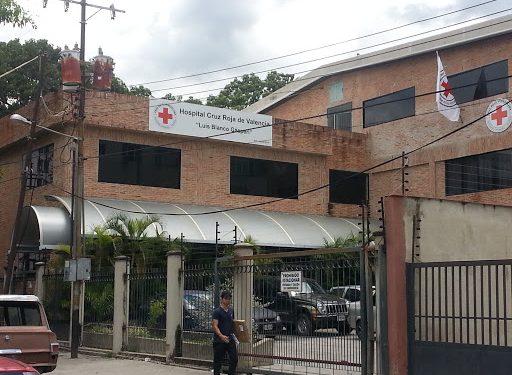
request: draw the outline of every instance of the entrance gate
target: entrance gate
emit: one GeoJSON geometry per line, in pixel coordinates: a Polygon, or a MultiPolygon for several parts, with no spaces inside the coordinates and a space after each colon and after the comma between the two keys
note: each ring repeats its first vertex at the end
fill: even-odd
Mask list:
{"type": "Polygon", "coordinates": [[[480,261],[417,263],[407,265],[408,310],[409,375],[435,374],[440,375],[485,374],[502,375],[509,374],[512,367],[512,260],[499,260],[495,261],[480,261]]]}
{"type": "Polygon", "coordinates": [[[214,267],[202,266],[186,267],[184,271],[184,298],[185,302],[181,350],[184,357],[212,361],[210,318],[211,311],[216,302],[214,297],[223,289],[232,290],[235,319],[245,320],[251,341],[239,345],[239,369],[248,373],[271,374],[283,374],[324,373],[335,374],[360,373],[365,353],[355,328],[361,309],[366,308],[360,301],[347,304],[338,294],[343,292],[342,286],[349,286],[358,291],[360,283],[360,249],[353,249],[326,249],[237,257],[227,257],[219,260],[216,273],[214,267]],[[292,285],[283,288],[282,277],[289,275],[296,277],[290,279],[292,285]],[[218,286],[216,291],[215,278],[218,286]],[[352,313],[348,315],[349,307],[352,313]]]}

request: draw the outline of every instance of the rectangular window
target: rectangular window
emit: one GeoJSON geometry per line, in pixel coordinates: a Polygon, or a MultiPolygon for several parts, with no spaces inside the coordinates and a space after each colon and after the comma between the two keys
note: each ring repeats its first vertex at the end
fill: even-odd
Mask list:
{"type": "Polygon", "coordinates": [[[508,92],[509,83],[508,82],[508,60],[504,60],[498,62],[460,73],[449,76],[448,79],[457,103],[460,104],[508,92]]]}
{"type": "Polygon", "coordinates": [[[367,194],[368,174],[349,171],[333,170],[329,170],[329,201],[332,203],[355,204],[360,204],[364,201],[368,201],[367,194]]]}
{"type": "Polygon", "coordinates": [[[445,161],[445,192],[447,196],[452,195],[464,194],[508,188],[512,188],[512,149],[508,149],[499,151],[453,159],[445,161]]]}
{"type": "Polygon", "coordinates": [[[368,100],[363,102],[363,118],[364,127],[368,127],[408,117],[415,115],[415,87],[411,87],[406,89],[368,100]]]}
{"type": "Polygon", "coordinates": [[[49,184],[53,182],[53,155],[54,145],[50,144],[33,151],[31,155],[31,166],[25,166],[25,156],[23,156],[23,168],[27,176],[26,187],[29,189],[49,184]]]}
{"type": "Polygon", "coordinates": [[[181,167],[181,150],[177,149],[162,147],[156,147],[145,145],[103,140],[99,140],[99,156],[98,181],[103,182],[134,185],[171,188],[180,189],[181,167]]]}
{"type": "Polygon", "coordinates": [[[236,194],[297,199],[298,189],[298,164],[286,162],[231,156],[230,161],[230,194],[236,194]]]}
{"type": "Polygon", "coordinates": [[[333,107],[327,109],[327,119],[328,127],[333,129],[351,131],[352,129],[352,103],[350,102],[339,106],[333,107]]]}

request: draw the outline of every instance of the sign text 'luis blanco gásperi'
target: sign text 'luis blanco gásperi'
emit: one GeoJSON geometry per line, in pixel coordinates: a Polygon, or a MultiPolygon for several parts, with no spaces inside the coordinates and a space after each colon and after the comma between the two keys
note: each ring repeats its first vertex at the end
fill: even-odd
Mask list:
{"type": "Polygon", "coordinates": [[[175,102],[164,99],[149,99],[149,130],[174,134],[214,139],[267,146],[272,146],[272,116],[244,112],[181,102],[175,102]]]}

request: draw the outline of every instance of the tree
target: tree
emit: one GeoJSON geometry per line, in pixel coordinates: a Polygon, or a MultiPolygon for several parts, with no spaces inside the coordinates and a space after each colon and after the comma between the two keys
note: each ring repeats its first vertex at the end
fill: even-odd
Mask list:
{"type": "Polygon", "coordinates": [[[6,24],[11,24],[15,27],[23,27],[28,24],[32,26],[33,28],[37,28],[29,13],[24,10],[16,1],[12,0],[0,0],[0,22],[6,24]]]}
{"type": "Polygon", "coordinates": [[[137,86],[131,86],[128,94],[130,95],[139,96],[149,97],[153,95],[152,94],[151,90],[141,85],[137,86]]]}
{"type": "MultiPolygon", "coordinates": [[[[54,47],[45,40],[37,40],[32,39],[27,41],[22,45],[18,38],[7,42],[0,42],[0,72],[5,72],[10,70],[33,58],[42,52],[46,52],[48,56],[45,77],[46,86],[43,91],[43,96],[51,87],[58,87],[60,84],[60,70],[58,65],[58,61],[60,56],[60,49],[54,47]]],[[[0,118],[20,107],[24,106],[31,100],[38,83],[39,77],[39,72],[37,60],[0,79],[0,118]]]]}
{"type": "Polygon", "coordinates": [[[189,98],[185,100],[182,99],[184,98],[180,95],[176,96],[171,93],[168,93],[162,98],[165,99],[178,102],[184,102],[189,103],[202,105],[203,104],[201,100],[200,99],[196,99],[191,96],[189,96],[189,98]]]}
{"type": "Polygon", "coordinates": [[[254,103],[278,89],[282,87],[293,80],[294,76],[290,74],[277,73],[276,71],[271,71],[267,76],[265,80],[261,79],[253,73],[249,74],[243,75],[241,79],[236,78],[231,82],[225,86],[217,96],[210,95],[207,100],[207,105],[224,108],[240,110],[254,103]]]}

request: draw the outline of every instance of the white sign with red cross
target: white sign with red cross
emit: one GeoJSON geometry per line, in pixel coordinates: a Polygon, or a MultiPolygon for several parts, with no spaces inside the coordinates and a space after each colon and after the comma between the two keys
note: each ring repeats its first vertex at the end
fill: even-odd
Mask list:
{"type": "Polygon", "coordinates": [[[153,131],[197,137],[229,141],[266,146],[272,146],[272,116],[257,114],[182,102],[175,102],[164,99],[149,99],[149,130],[153,131]]]}
{"type": "Polygon", "coordinates": [[[509,128],[512,122],[512,105],[508,99],[496,99],[489,105],[487,109],[486,124],[489,129],[493,132],[498,133],[502,132],[509,128]]]}

